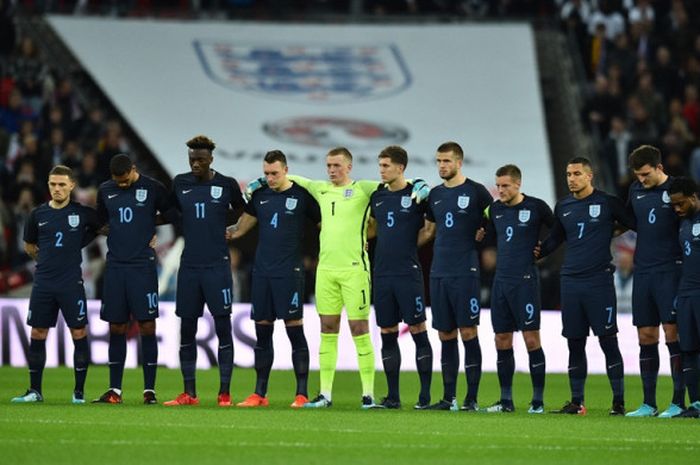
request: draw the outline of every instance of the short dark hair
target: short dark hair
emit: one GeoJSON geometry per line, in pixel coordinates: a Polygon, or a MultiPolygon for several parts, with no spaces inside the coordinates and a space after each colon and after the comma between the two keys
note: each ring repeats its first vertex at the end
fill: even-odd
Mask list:
{"type": "Polygon", "coordinates": [[[522,174],[520,169],[516,165],[512,164],[507,164],[497,169],[496,174],[497,177],[504,176],[510,176],[512,179],[520,181],[522,178],[522,174]]]}
{"type": "Polygon", "coordinates": [[[282,151],[278,150],[273,150],[267,152],[264,157],[264,162],[271,164],[276,162],[280,162],[283,166],[287,166],[287,160],[285,155],[282,151]]]}
{"type": "Polygon", "coordinates": [[[197,135],[185,143],[189,149],[196,150],[200,149],[209,150],[212,154],[216,146],[212,140],[206,136],[202,135],[197,135]]]}
{"type": "Polygon", "coordinates": [[[464,156],[464,153],[461,146],[457,142],[451,141],[443,143],[438,147],[437,152],[442,153],[452,152],[457,155],[460,160],[463,160],[464,156]]]}
{"type": "Polygon", "coordinates": [[[384,148],[378,155],[378,159],[389,158],[391,162],[397,164],[401,165],[405,168],[408,163],[408,155],[405,149],[399,146],[393,145],[384,148]]]}
{"type": "Polygon", "coordinates": [[[75,182],[76,178],[74,172],[70,167],[63,165],[56,165],[50,170],[49,175],[63,175],[68,176],[71,181],[75,182]]]}
{"type": "Polygon", "coordinates": [[[647,165],[648,165],[654,168],[660,164],[662,159],[660,150],[654,146],[648,145],[641,145],[632,151],[629,157],[629,165],[634,170],[638,170],[647,165]]]}
{"type": "Polygon", "coordinates": [[[593,169],[592,165],[591,160],[586,157],[581,156],[577,156],[570,159],[567,163],[567,165],[577,164],[581,164],[585,167],[587,167],[591,170],[593,169]]]}
{"type": "Polygon", "coordinates": [[[698,189],[698,185],[693,179],[686,177],[677,177],[672,180],[668,190],[670,196],[671,195],[680,193],[685,197],[691,197],[697,194],[698,189]]]}
{"type": "Polygon", "coordinates": [[[131,159],[128,155],[124,154],[116,154],[110,161],[110,172],[112,176],[122,176],[130,172],[134,165],[133,161],[131,159]]]}
{"type": "Polygon", "coordinates": [[[342,147],[337,147],[330,150],[327,155],[328,156],[342,155],[350,162],[352,162],[353,158],[351,153],[348,148],[342,147]]]}

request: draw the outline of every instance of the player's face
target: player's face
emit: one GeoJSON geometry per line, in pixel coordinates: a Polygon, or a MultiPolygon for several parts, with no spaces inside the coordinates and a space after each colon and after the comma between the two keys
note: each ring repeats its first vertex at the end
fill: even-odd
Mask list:
{"type": "Polygon", "coordinates": [[[455,153],[451,151],[449,152],[438,152],[436,155],[436,161],[438,168],[440,178],[448,181],[456,176],[460,172],[462,165],[462,161],[455,153]]]}
{"type": "Polygon", "coordinates": [[[380,158],[378,162],[380,175],[382,182],[389,184],[395,181],[401,177],[403,173],[403,165],[394,163],[388,157],[380,158]]]}
{"type": "Polygon", "coordinates": [[[190,168],[193,175],[197,177],[203,177],[209,172],[211,163],[213,162],[213,157],[210,151],[206,149],[189,149],[188,152],[190,168]]]}
{"type": "Polygon", "coordinates": [[[278,189],[285,183],[288,170],[288,166],[284,165],[280,161],[276,161],[272,163],[263,162],[263,169],[264,175],[267,181],[268,186],[274,190],[278,189]]]}
{"type": "Polygon", "coordinates": [[[675,193],[670,196],[672,206],[675,212],[679,217],[683,218],[692,215],[697,209],[697,204],[698,200],[696,196],[686,196],[681,193],[675,193]]]}
{"type": "Polygon", "coordinates": [[[641,168],[633,171],[638,181],[642,184],[644,188],[648,189],[653,188],[661,184],[661,180],[663,176],[663,170],[662,165],[660,165],[653,167],[647,164],[641,168]]]}
{"type": "Polygon", "coordinates": [[[60,175],[54,174],[49,176],[48,185],[51,197],[54,202],[61,203],[65,202],[69,198],[71,193],[75,186],[75,183],[66,175],[60,175]]]}
{"type": "Polygon", "coordinates": [[[352,168],[352,164],[342,153],[337,155],[330,155],[326,157],[327,173],[330,181],[335,184],[342,185],[346,183],[349,177],[352,168]]]}
{"type": "Polygon", "coordinates": [[[136,169],[132,166],[131,170],[124,174],[119,176],[115,175],[112,175],[112,180],[116,183],[119,188],[123,189],[127,189],[135,182],[136,178],[136,169]]]}
{"type": "Polygon", "coordinates": [[[593,175],[590,169],[582,164],[571,164],[567,165],[566,174],[568,187],[571,193],[576,193],[591,187],[593,175]]]}
{"type": "Polygon", "coordinates": [[[509,175],[496,177],[496,186],[498,193],[500,201],[506,204],[508,204],[517,197],[520,191],[521,181],[514,179],[509,175]]]}

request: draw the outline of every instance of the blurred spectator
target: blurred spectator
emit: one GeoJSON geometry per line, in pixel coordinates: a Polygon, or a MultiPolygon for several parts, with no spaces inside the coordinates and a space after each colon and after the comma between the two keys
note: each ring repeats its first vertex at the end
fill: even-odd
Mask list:
{"type": "Polygon", "coordinates": [[[481,260],[481,271],[480,304],[482,308],[490,308],[491,304],[491,292],[496,269],[497,252],[495,247],[487,247],[482,250],[480,258],[481,260]]]}
{"type": "Polygon", "coordinates": [[[88,151],[83,154],[81,163],[81,167],[78,173],[78,185],[82,188],[88,188],[92,187],[97,188],[102,183],[102,179],[97,171],[97,159],[95,153],[92,151],[88,151]]]}
{"type": "Polygon", "coordinates": [[[627,195],[627,191],[630,181],[630,171],[628,167],[627,159],[633,148],[632,141],[632,136],[627,129],[625,119],[619,115],[615,115],[611,121],[611,129],[602,147],[601,156],[602,162],[607,165],[607,168],[615,184],[617,195],[621,198],[625,199],[627,195]]]}
{"type": "Polygon", "coordinates": [[[589,26],[588,30],[590,35],[594,34],[598,25],[603,24],[605,28],[605,32],[608,40],[613,40],[619,35],[625,33],[625,22],[624,18],[620,12],[616,10],[611,6],[611,2],[607,0],[598,0],[598,9],[592,13],[588,22],[589,26]]]}
{"type": "Polygon", "coordinates": [[[23,242],[24,228],[28,221],[31,210],[37,206],[37,200],[35,196],[34,191],[30,186],[25,186],[20,189],[15,207],[13,212],[15,231],[14,235],[15,239],[14,248],[16,252],[14,259],[14,266],[18,266],[30,261],[30,257],[24,252],[24,246],[23,242]]]}
{"type": "Polygon", "coordinates": [[[35,113],[38,113],[42,105],[46,88],[50,81],[48,69],[41,57],[39,52],[33,40],[28,37],[23,37],[19,44],[19,53],[11,60],[10,69],[10,75],[14,80],[16,85],[35,113]]]}
{"type": "Polygon", "coordinates": [[[661,95],[655,89],[653,84],[652,75],[649,71],[643,71],[640,75],[638,81],[638,86],[634,94],[645,108],[647,113],[657,127],[662,127],[667,119],[666,110],[666,105],[661,95]]]}
{"type": "Polygon", "coordinates": [[[587,100],[584,106],[583,112],[586,124],[598,141],[609,131],[610,121],[613,115],[622,113],[622,103],[620,99],[610,94],[609,90],[608,79],[603,75],[597,75],[595,81],[594,92],[587,100]]]}
{"type": "Polygon", "coordinates": [[[8,101],[8,106],[0,109],[0,125],[9,133],[15,133],[19,131],[21,125],[24,120],[31,120],[35,119],[35,113],[29,105],[25,104],[20,90],[15,88],[10,93],[8,101]]]}
{"type": "Polygon", "coordinates": [[[621,313],[632,313],[633,270],[635,241],[635,237],[634,233],[628,232],[613,240],[614,263],[616,267],[614,275],[614,282],[617,299],[617,310],[621,313]]]}
{"type": "Polygon", "coordinates": [[[685,87],[684,100],[682,114],[687,123],[690,130],[697,139],[700,135],[700,103],[698,100],[698,88],[694,85],[690,84],[685,87]]]}
{"type": "Polygon", "coordinates": [[[656,51],[655,60],[652,67],[653,79],[655,86],[662,95],[667,101],[675,96],[680,95],[682,87],[682,82],[679,71],[672,61],[671,53],[668,47],[664,46],[660,46],[656,51]]]}

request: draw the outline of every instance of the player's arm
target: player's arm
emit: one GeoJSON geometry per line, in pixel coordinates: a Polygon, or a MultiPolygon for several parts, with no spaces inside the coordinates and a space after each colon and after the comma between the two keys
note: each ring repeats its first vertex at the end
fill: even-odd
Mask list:
{"type": "Polygon", "coordinates": [[[491,205],[485,211],[485,217],[487,218],[486,225],[481,227],[477,231],[477,236],[476,240],[479,242],[490,243],[496,243],[497,235],[495,225],[492,218],[491,213],[491,205]]]}
{"type": "Polygon", "coordinates": [[[100,223],[97,213],[94,209],[86,206],[82,206],[82,207],[86,221],[84,228],[84,234],[81,245],[81,248],[86,246],[94,240],[96,236],[100,234],[104,227],[100,223]]]}
{"type": "Polygon", "coordinates": [[[535,258],[539,259],[545,257],[555,251],[565,240],[565,230],[557,214],[558,206],[556,206],[554,213],[554,223],[550,229],[549,234],[545,240],[538,243],[534,251],[535,258]]]}
{"type": "Polygon", "coordinates": [[[39,249],[37,244],[24,242],[24,250],[33,260],[37,260],[38,254],[39,249]]]}
{"type": "Polygon", "coordinates": [[[172,197],[161,183],[157,183],[156,190],[156,207],[159,212],[156,217],[156,225],[169,224],[176,224],[180,219],[180,214],[176,206],[175,202],[172,201],[172,197]]]}
{"type": "Polygon", "coordinates": [[[234,217],[238,217],[240,215],[244,212],[246,207],[246,203],[242,192],[239,183],[233,178],[231,178],[231,185],[232,193],[231,197],[230,206],[234,213],[234,217]]]}
{"type": "Polygon", "coordinates": [[[608,205],[609,205],[613,217],[617,223],[618,227],[616,230],[616,235],[622,234],[627,229],[637,230],[636,220],[632,211],[626,207],[622,200],[615,196],[607,194],[608,205]]]}
{"type": "Polygon", "coordinates": [[[24,243],[24,250],[32,259],[36,260],[38,255],[38,241],[39,231],[36,216],[36,209],[31,211],[24,229],[23,239],[24,243]]]}
{"type": "Polygon", "coordinates": [[[254,216],[246,212],[245,211],[239,219],[237,223],[227,229],[226,234],[226,240],[235,240],[240,238],[249,232],[257,223],[257,218],[254,216]]]}
{"type": "Polygon", "coordinates": [[[358,180],[357,183],[361,190],[368,196],[370,196],[376,191],[380,184],[378,181],[366,180],[358,180]]]}
{"type": "Polygon", "coordinates": [[[419,230],[418,235],[418,241],[417,243],[418,247],[421,247],[429,242],[434,239],[436,230],[436,226],[435,222],[427,219],[424,219],[424,226],[419,230]]]}

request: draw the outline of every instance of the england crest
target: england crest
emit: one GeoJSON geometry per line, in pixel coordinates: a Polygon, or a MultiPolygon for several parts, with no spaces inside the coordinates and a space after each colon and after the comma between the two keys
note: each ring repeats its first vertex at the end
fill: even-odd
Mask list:
{"type": "Polygon", "coordinates": [[[383,98],[399,93],[408,88],[411,82],[411,77],[398,47],[393,44],[369,44],[349,43],[334,45],[320,43],[287,43],[274,39],[264,42],[249,42],[226,40],[207,40],[194,40],[193,45],[205,73],[215,82],[235,91],[251,93],[300,102],[335,103],[383,98]]]}
{"type": "Polygon", "coordinates": [[[353,189],[345,189],[344,193],[344,197],[347,198],[348,198],[352,197],[353,193],[353,189]]]}
{"type": "Polygon", "coordinates": [[[589,205],[589,214],[591,218],[595,218],[599,217],[601,211],[601,207],[600,204],[595,204],[593,205],[589,205]]]}
{"type": "Polygon", "coordinates": [[[519,213],[518,218],[520,223],[524,223],[528,222],[531,216],[531,211],[529,210],[520,210],[519,213]]]}
{"type": "Polygon", "coordinates": [[[71,228],[76,228],[80,223],[80,216],[77,214],[72,214],[68,215],[68,223],[71,228]]]}
{"type": "Polygon", "coordinates": [[[410,207],[412,202],[412,200],[410,196],[402,196],[401,199],[401,207],[405,209],[410,207]]]}
{"type": "Polygon", "coordinates": [[[692,227],[692,235],[697,237],[698,236],[700,235],[700,223],[694,223],[692,227]]]}
{"type": "Polygon", "coordinates": [[[220,186],[211,186],[210,193],[212,198],[214,199],[218,199],[222,196],[223,190],[224,189],[220,186]]]}
{"type": "Polygon", "coordinates": [[[668,192],[669,191],[663,191],[662,196],[662,201],[667,204],[670,203],[671,200],[669,195],[668,192]]]}
{"type": "Polygon", "coordinates": [[[147,189],[136,189],[135,197],[138,202],[144,202],[147,198],[148,193],[147,189]]]}
{"type": "Polygon", "coordinates": [[[457,202],[458,208],[462,209],[466,209],[469,205],[470,201],[470,196],[464,195],[460,195],[457,202]]]}
{"type": "Polygon", "coordinates": [[[285,207],[288,210],[293,210],[296,208],[298,201],[298,199],[294,198],[286,198],[285,207]]]}

